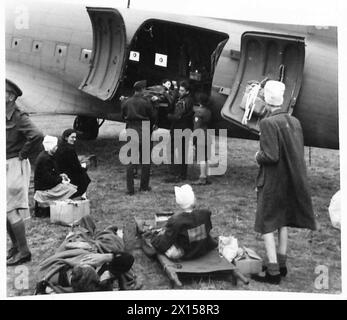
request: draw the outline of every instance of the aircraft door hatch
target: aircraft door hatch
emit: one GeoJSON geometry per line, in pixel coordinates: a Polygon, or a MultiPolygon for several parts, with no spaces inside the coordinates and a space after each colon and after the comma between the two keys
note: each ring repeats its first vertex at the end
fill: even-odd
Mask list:
{"type": "MultiPolygon", "coordinates": [[[[196,99],[199,93],[203,92],[209,95],[211,91],[215,69],[223,49],[229,38],[228,34],[217,30],[209,29],[194,25],[172,21],[151,18],[144,21],[136,31],[129,45],[125,69],[123,74],[122,89],[122,93],[125,95],[132,92],[133,84],[137,81],[146,79],[148,88],[159,90],[163,80],[168,79],[178,83],[183,80],[189,80],[191,87],[191,91],[194,99],[196,99]]],[[[158,111],[158,125],[162,128],[170,128],[170,122],[167,115],[171,111],[167,103],[162,103],[158,111]]]]}
{"type": "Polygon", "coordinates": [[[282,108],[289,113],[292,113],[294,107],[300,90],[303,76],[305,53],[305,45],[304,38],[300,37],[256,32],[247,32],[242,35],[241,42],[241,56],[237,74],[230,93],[222,109],[221,113],[224,118],[235,124],[245,128],[254,133],[259,134],[259,123],[262,118],[266,116],[261,98],[261,88],[267,80],[274,80],[283,81],[286,87],[282,108]],[[251,88],[256,90],[260,99],[252,100],[250,93],[251,88]]]}
{"type": "Polygon", "coordinates": [[[81,84],[79,89],[104,101],[112,99],[117,90],[122,75],[126,48],[126,36],[125,25],[122,17],[118,10],[110,8],[96,8],[88,7],[87,10],[92,24],[93,32],[93,46],[90,69],[88,74],[81,84]]]}

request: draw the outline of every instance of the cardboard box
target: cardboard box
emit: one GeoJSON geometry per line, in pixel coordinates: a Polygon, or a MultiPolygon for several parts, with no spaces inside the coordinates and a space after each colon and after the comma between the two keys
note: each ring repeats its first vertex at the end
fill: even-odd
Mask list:
{"type": "Polygon", "coordinates": [[[242,274],[246,275],[257,274],[261,272],[262,272],[262,267],[263,263],[262,260],[257,260],[247,257],[249,258],[247,258],[240,260],[234,262],[235,265],[242,274]]]}
{"type": "Polygon", "coordinates": [[[243,252],[242,257],[238,257],[234,259],[234,263],[235,265],[242,274],[246,275],[257,274],[261,272],[262,272],[263,260],[251,249],[244,247],[242,248],[243,252]]]}
{"type": "Polygon", "coordinates": [[[87,198],[87,200],[83,200],[71,201],[73,200],[65,201],[57,201],[53,203],[50,207],[50,218],[52,223],[60,224],[68,226],[71,226],[77,223],[81,218],[90,214],[90,202],[87,198]]]}

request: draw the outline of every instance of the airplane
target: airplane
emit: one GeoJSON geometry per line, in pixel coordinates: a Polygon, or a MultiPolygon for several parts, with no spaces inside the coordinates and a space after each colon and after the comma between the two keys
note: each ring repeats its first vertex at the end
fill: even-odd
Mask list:
{"type": "MultiPolygon", "coordinates": [[[[6,3],[6,77],[16,83],[25,92],[18,100],[18,104],[28,112],[77,115],[73,126],[84,132],[86,138],[97,138],[99,126],[106,120],[122,121],[120,114],[120,97],[131,93],[134,82],[146,78],[148,85],[160,84],[163,78],[178,80],[189,79],[195,91],[203,91],[211,95],[214,129],[227,129],[229,137],[257,140],[259,136],[259,122],[262,117],[255,113],[244,123],[245,109],[243,105],[245,92],[252,81],[262,82],[268,78],[285,82],[286,91],[282,108],[299,119],[302,125],[306,146],[334,149],[339,149],[338,118],[338,71],[337,26],[324,27],[241,21],[181,15],[106,6],[86,6],[82,4],[46,3],[32,3],[27,6],[19,6],[13,3],[6,3]]],[[[168,128],[166,117],[159,119],[159,127],[168,128]]]]}

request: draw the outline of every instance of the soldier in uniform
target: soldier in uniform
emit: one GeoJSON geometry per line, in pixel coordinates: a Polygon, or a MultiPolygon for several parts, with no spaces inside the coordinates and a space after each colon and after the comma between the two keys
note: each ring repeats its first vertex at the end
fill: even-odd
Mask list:
{"type": "MultiPolygon", "coordinates": [[[[143,122],[148,121],[150,122],[150,129],[155,122],[155,112],[152,103],[147,99],[143,97],[143,91],[146,86],[146,81],[139,81],[134,84],[135,92],[133,96],[127,99],[123,100],[121,109],[122,117],[126,123],[126,128],[136,130],[139,140],[139,148],[138,152],[139,156],[139,162],[141,169],[141,174],[140,191],[150,191],[149,183],[150,175],[150,163],[144,163],[142,152],[142,128],[143,122]]],[[[127,168],[127,194],[132,195],[134,194],[134,163],[130,163],[127,168]]],[[[151,139],[151,128],[149,137],[144,137],[147,139],[151,139]]],[[[149,153],[152,150],[148,150],[149,153]]]]}
{"type": "Polygon", "coordinates": [[[10,80],[6,79],[6,159],[7,197],[7,230],[12,242],[12,247],[9,249],[7,257],[7,265],[12,266],[21,264],[31,260],[31,254],[27,244],[24,222],[22,218],[23,212],[28,212],[29,209],[28,196],[31,169],[28,157],[33,151],[37,151],[43,140],[43,135],[39,129],[32,123],[27,114],[23,112],[17,107],[16,102],[17,97],[21,96],[22,92],[19,87],[10,80]]]}
{"type": "Polygon", "coordinates": [[[175,105],[173,113],[168,114],[168,118],[171,122],[170,134],[171,138],[171,172],[172,176],[164,181],[169,182],[179,182],[187,179],[187,172],[188,166],[187,162],[188,156],[188,151],[189,141],[190,135],[185,135],[182,139],[182,146],[178,151],[180,156],[178,159],[182,162],[177,164],[177,159],[175,162],[175,130],[177,129],[181,130],[188,129],[193,130],[193,101],[192,97],[190,93],[190,84],[186,81],[182,81],[179,86],[179,96],[177,101],[175,105]]]}

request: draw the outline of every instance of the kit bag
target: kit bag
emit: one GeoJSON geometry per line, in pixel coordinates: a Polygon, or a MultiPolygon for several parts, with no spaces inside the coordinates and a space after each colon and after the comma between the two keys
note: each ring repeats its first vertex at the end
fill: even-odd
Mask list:
{"type": "Polygon", "coordinates": [[[264,80],[260,82],[256,81],[250,81],[245,88],[244,94],[241,102],[240,107],[241,109],[246,111],[247,105],[252,104],[251,107],[253,110],[251,116],[260,117],[264,116],[265,112],[266,112],[265,108],[264,91],[264,86],[267,80],[268,79],[264,79],[264,80]]]}

